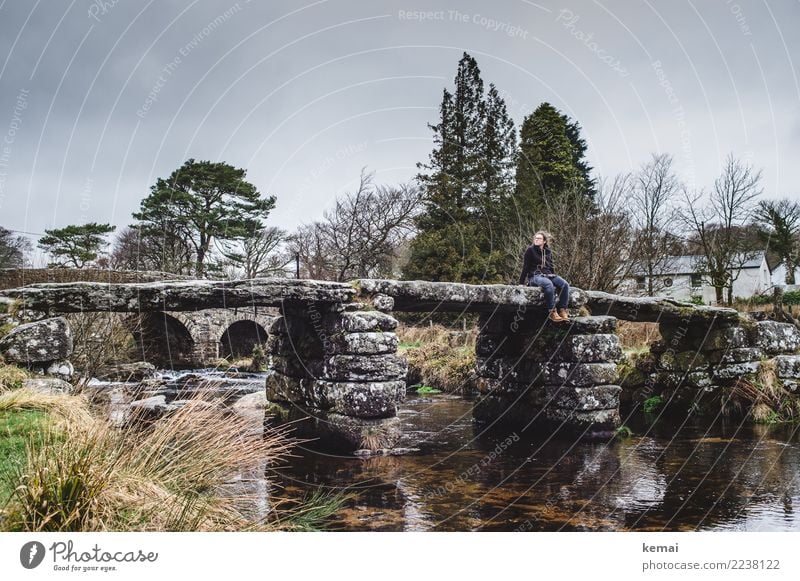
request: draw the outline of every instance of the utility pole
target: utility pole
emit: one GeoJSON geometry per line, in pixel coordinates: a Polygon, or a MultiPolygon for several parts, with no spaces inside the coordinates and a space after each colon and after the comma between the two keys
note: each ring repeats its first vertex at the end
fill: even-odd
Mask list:
{"type": "Polygon", "coordinates": [[[296,270],[296,278],[299,279],[300,277],[300,261],[299,252],[295,254],[296,270]]]}

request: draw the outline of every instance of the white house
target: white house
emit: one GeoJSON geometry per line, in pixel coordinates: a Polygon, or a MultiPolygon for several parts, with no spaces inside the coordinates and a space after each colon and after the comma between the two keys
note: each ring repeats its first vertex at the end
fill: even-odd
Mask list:
{"type": "MultiPolygon", "coordinates": [[[[666,259],[662,273],[658,275],[655,294],[659,296],[665,296],[687,301],[700,297],[706,305],[716,302],[715,288],[709,284],[708,279],[700,274],[700,256],[671,256],[666,259]]],[[[747,298],[766,291],[773,286],[772,274],[764,252],[759,252],[754,258],[746,262],[734,274],[733,297],[747,298]]],[[[645,294],[648,285],[646,276],[640,271],[625,281],[619,290],[632,294],[645,294]]],[[[727,297],[727,288],[724,295],[727,297]]]]}
{"type": "MultiPolygon", "coordinates": [[[[780,262],[772,271],[772,284],[776,286],[785,286],[786,265],[784,262],[780,262]]],[[[800,285],[800,265],[795,270],[795,283],[800,285]]]]}

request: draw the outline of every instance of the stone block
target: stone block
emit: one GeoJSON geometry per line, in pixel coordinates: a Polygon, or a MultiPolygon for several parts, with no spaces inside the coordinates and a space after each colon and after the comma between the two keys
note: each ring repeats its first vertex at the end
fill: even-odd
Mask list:
{"type": "Polygon", "coordinates": [[[589,387],[579,387],[560,385],[549,385],[545,387],[548,400],[547,406],[584,411],[590,411],[614,409],[619,408],[619,398],[622,388],[617,385],[601,385],[589,387]]]}
{"type": "Polygon", "coordinates": [[[398,339],[395,333],[389,332],[358,332],[333,335],[328,345],[331,354],[353,354],[370,355],[390,353],[396,353],[398,345],[398,339]]]}
{"type": "Polygon", "coordinates": [[[315,379],[301,379],[284,375],[276,372],[271,372],[266,378],[266,397],[269,402],[283,402],[307,405],[313,405],[313,388],[315,379]]]}
{"type": "Polygon", "coordinates": [[[779,355],[774,358],[777,377],[791,379],[800,379],[800,355],[779,355]]]}
{"type": "Polygon", "coordinates": [[[271,360],[270,369],[282,374],[298,378],[318,378],[322,377],[324,369],[324,360],[320,358],[309,358],[301,359],[293,355],[282,356],[272,355],[271,360]]]}
{"type": "Polygon", "coordinates": [[[570,428],[574,430],[591,431],[608,431],[616,429],[621,423],[619,409],[592,410],[590,411],[553,407],[549,407],[545,409],[545,413],[548,420],[561,424],[565,424],[570,428]]]}
{"type": "Polygon", "coordinates": [[[512,355],[518,352],[518,345],[507,335],[492,333],[480,333],[476,340],[476,355],[479,357],[503,356],[512,355]]]}
{"type": "Polygon", "coordinates": [[[656,365],[658,369],[668,371],[684,372],[700,370],[706,370],[708,367],[708,362],[704,354],[698,351],[682,351],[680,352],[668,351],[661,354],[656,365]]]}
{"type": "Polygon", "coordinates": [[[583,387],[597,385],[609,385],[616,384],[618,377],[616,363],[547,363],[542,365],[541,383],[548,385],[563,385],[583,387]]]}
{"type": "Polygon", "coordinates": [[[73,340],[70,328],[63,316],[20,325],[14,328],[7,334],[0,339],[0,353],[8,362],[23,365],[43,363],[67,359],[73,350],[73,340]]]}
{"type": "Polygon", "coordinates": [[[295,336],[289,335],[276,334],[269,336],[266,346],[267,353],[282,356],[293,356],[300,359],[305,359],[317,357],[322,357],[324,353],[324,344],[318,337],[311,335],[299,335],[295,336]]]}
{"type": "Polygon", "coordinates": [[[391,354],[384,355],[332,355],[326,359],[324,373],[325,379],[336,381],[390,381],[404,378],[407,371],[407,362],[404,358],[391,354]]]}
{"type": "Polygon", "coordinates": [[[733,380],[758,373],[760,366],[760,362],[756,361],[757,362],[745,362],[733,364],[725,364],[716,366],[712,368],[712,376],[718,380],[733,380]]]}
{"type": "Polygon", "coordinates": [[[705,354],[707,359],[710,364],[725,364],[738,363],[761,360],[766,355],[761,348],[745,347],[743,348],[735,348],[727,350],[712,351],[705,354]]]}
{"type": "Polygon", "coordinates": [[[337,413],[360,418],[373,418],[390,417],[396,415],[396,405],[405,398],[405,381],[369,382],[333,382],[321,380],[315,382],[313,388],[313,401],[316,407],[337,413]]]}
{"type": "Polygon", "coordinates": [[[756,325],[755,346],[759,347],[767,353],[772,355],[781,354],[790,354],[800,349],[800,330],[793,325],[786,323],[780,323],[772,321],[758,321],[756,325]]]}
{"type": "Polygon", "coordinates": [[[361,311],[346,312],[329,315],[325,321],[325,329],[331,333],[336,333],[340,332],[349,333],[383,332],[388,331],[393,331],[397,328],[398,322],[394,317],[385,313],[375,310],[361,311]]]}
{"type": "Polygon", "coordinates": [[[750,347],[750,339],[746,330],[742,327],[731,327],[721,329],[713,330],[704,337],[696,337],[694,341],[696,348],[706,351],[713,350],[724,350],[741,349],[750,347]]]}

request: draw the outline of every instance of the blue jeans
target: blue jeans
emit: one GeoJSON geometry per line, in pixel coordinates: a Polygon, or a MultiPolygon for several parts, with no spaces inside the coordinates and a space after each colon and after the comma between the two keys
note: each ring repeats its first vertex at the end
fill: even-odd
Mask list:
{"type": "Polygon", "coordinates": [[[540,286],[545,294],[546,304],[548,310],[552,310],[555,306],[555,287],[559,289],[558,309],[566,309],[569,301],[569,292],[570,288],[568,282],[558,276],[550,277],[539,275],[532,275],[529,280],[529,286],[540,286]]]}

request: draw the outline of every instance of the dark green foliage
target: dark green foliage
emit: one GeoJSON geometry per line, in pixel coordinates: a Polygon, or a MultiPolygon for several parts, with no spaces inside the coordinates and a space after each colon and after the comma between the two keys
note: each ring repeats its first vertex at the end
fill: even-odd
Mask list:
{"type": "Polygon", "coordinates": [[[793,202],[788,199],[770,200],[760,202],[756,211],[756,219],[759,224],[759,235],[762,241],[767,244],[768,249],[776,254],[786,267],[785,284],[795,284],[795,270],[800,263],[800,204],[793,202]]]}
{"type": "Polygon", "coordinates": [[[100,224],[92,222],[82,225],[70,225],[60,229],[45,230],[45,234],[38,242],[39,247],[52,255],[55,259],[49,266],[54,267],[61,266],[81,268],[97,259],[101,251],[107,246],[106,235],[114,231],[115,227],[108,224],[100,224]]]}
{"type": "Polygon", "coordinates": [[[195,254],[195,275],[203,276],[208,268],[206,263],[213,240],[221,242],[240,240],[263,228],[263,222],[275,205],[275,196],[262,198],[254,185],[244,180],[246,171],[227,164],[189,159],[182,167],[176,170],[166,179],[158,179],[149,196],[142,201],[140,211],[132,216],[141,222],[136,226],[146,233],[153,230],[157,233],[167,230],[180,236],[191,243],[195,254]]]}
{"type": "Polygon", "coordinates": [[[412,242],[409,262],[403,272],[403,278],[439,281],[478,282],[503,282],[502,256],[498,249],[497,235],[508,215],[508,209],[511,205],[513,155],[516,139],[513,123],[496,88],[492,84],[485,98],[482,78],[475,59],[465,53],[459,63],[454,92],[444,90],[440,110],[439,124],[428,126],[434,133],[434,147],[427,164],[417,164],[422,172],[416,177],[423,191],[425,209],[417,219],[418,234],[412,242]]]}

